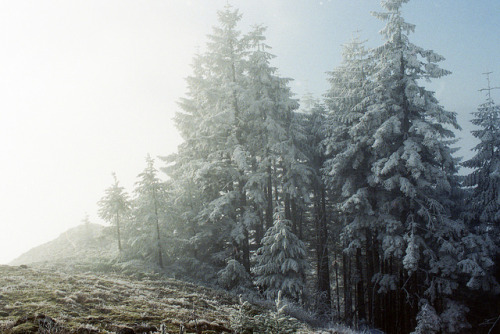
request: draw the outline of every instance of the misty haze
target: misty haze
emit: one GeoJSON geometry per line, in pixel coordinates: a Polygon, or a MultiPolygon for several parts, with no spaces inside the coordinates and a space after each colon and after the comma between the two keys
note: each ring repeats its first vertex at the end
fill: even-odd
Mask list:
{"type": "Polygon", "coordinates": [[[0,133],[2,143],[0,233],[0,333],[123,333],[336,333],[419,334],[500,332],[500,29],[499,1],[420,0],[344,1],[256,0],[36,1],[5,1],[0,11],[1,70],[0,133]]]}

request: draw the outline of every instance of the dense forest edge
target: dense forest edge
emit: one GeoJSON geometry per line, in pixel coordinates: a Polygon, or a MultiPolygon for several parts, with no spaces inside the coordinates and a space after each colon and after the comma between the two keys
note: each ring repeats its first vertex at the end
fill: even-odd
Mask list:
{"type": "MultiPolygon", "coordinates": [[[[338,322],[359,330],[377,329],[386,333],[493,333],[500,329],[500,109],[492,97],[496,89],[490,85],[490,73],[486,73],[485,101],[473,112],[474,136],[478,141],[473,157],[465,162],[456,156],[455,131],[460,129],[455,113],[445,109],[424,83],[451,74],[438,65],[445,57],[412,43],[410,36],[416,27],[403,18],[404,0],[383,0],[382,11],[372,14],[386,24],[381,31],[384,43],[370,49],[360,35],[344,45],[342,63],[326,74],[329,86],[322,99],[300,104],[289,87],[291,78],[280,77],[265,39],[266,27],[256,26],[248,32],[239,31],[240,11],[228,5],[218,13],[218,24],[207,37],[206,47],[194,56],[186,96],[180,99],[175,122],[183,141],[176,153],[157,159],[146,156],[146,165],[129,195],[114,173],[112,183],[98,203],[100,217],[111,225],[101,230],[86,221],[88,239],[81,249],[94,249],[91,256],[117,266],[130,267],[226,291],[232,297],[273,306],[276,301],[307,316],[307,323],[327,328],[338,322]],[[458,173],[462,166],[471,171],[466,176],[458,173]]],[[[295,322],[279,333],[298,331],[295,322]]],[[[231,328],[237,333],[244,333],[248,327],[231,328]]],[[[74,260],[89,255],[74,253],[74,260]]]]}

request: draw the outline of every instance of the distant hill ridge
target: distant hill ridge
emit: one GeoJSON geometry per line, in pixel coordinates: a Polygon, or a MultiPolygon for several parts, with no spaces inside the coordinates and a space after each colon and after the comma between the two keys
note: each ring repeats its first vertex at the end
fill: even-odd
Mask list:
{"type": "Polygon", "coordinates": [[[102,225],[90,223],[86,223],[75,227],[68,230],[55,239],[46,243],[31,249],[8,264],[13,265],[17,265],[70,260],[74,260],[83,261],[97,258],[110,257],[116,254],[116,246],[111,237],[106,231],[106,227],[102,225]]]}

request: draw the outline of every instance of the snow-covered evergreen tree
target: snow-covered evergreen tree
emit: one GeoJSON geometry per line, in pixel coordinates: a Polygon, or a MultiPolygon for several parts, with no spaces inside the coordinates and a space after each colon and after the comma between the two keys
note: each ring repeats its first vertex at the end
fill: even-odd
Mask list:
{"type": "Polygon", "coordinates": [[[282,202],[285,207],[285,212],[292,221],[294,230],[299,223],[294,210],[303,203],[302,199],[307,197],[304,185],[309,174],[304,162],[304,155],[297,145],[297,138],[301,138],[304,131],[297,120],[295,111],[298,107],[297,101],[292,98],[292,94],[288,85],[291,79],[280,77],[277,73],[277,69],[271,65],[271,61],[275,56],[268,52],[270,47],[265,44],[264,27],[258,26],[245,36],[249,47],[248,58],[246,64],[247,78],[244,99],[245,110],[243,114],[245,126],[242,133],[245,139],[242,143],[246,153],[246,163],[245,174],[247,175],[245,187],[247,194],[249,208],[258,218],[254,227],[255,231],[255,238],[258,244],[266,228],[272,225],[273,203],[277,200],[282,202]]]}
{"type": "MultiPolygon", "coordinates": [[[[405,22],[400,8],[410,0],[385,0],[381,2],[385,11],[373,15],[388,23],[381,32],[385,40],[383,45],[367,53],[357,39],[347,46],[343,64],[331,74],[332,87],[326,96],[329,109],[328,126],[324,145],[331,158],[324,164],[325,179],[331,190],[338,190],[338,207],[345,224],[343,236],[347,254],[356,259],[357,276],[366,271],[367,281],[376,283],[375,291],[389,296],[385,301],[375,295],[368,303],[388,310],[395,309],[395,300],[405,300],[398,308],[402,312],[390,319],[371,310],[371,321],[389,331],[394,331],[398,316],[405,332],[415,329],[419,298],[426,298],[428,302],[420,302],[422,313],[440,305],[444,297],[452,294],[459,284],[459,276],[467,273],[457,265],[467,258],[461,239],[471,235],[463,223],[452,217],[452,205],[453,187],[456,183],[457,160],[452,156],[453,128],[458,129],[455,113],[446,111],[431,92],[422,85],[422,81],[441,77],[450,73],[437,65],[445,58],[430,50],[426,50],[411,43],[408,36],[414,29],[414,25],[405,22]],[[358,260],[366,256],[366,265],[362,265],[358,260]]],[[[344,263],[344,276],[354,273],[348,258],[344,263]]],[[[366,300],[362,295],[357,297],[359,305],[366,300]]],[[[348,281],[344,285],[347,290],[353,282],[348,281]]],[[[347,307],[351,297],[345,294],[347,307]]]]}
{"type": "Polygon", "coordinates": [[[305,245],[291,230],[290,221],[284,218],[284,211],[281,207],[277,207],[274,217],[274,221],[273,226],[268,229],[262,241],[262,245],[257,252],[255,257],[256,265],[253,270],[255,275],[255,281],[256,285],[262,287],[267,297],[273,299],[277,297],[280,290],[284,297],[296,300],[301,298],[305,284],[304,279],[305,271],[307,267],[305,245]]]}
{"type": "Polygon", "coordinates": [[[146,159],[146,167],[143,172],[138,175],[139,179],[134,190],[135,196],[132,203],[132,217],[130,225],[129,240],[131,244],[131,248],[135,256],[140,256],[150,260],[154,259],[158,266],[164,267],[164,250],[162,246],[162,235],[164,235],[167,215],[167,191],[164,183],[157,177],[157,171],[154,166],[154,160],[148,155],[146,159]]]}
{"type": "MultiPolygon", "coordinates": [[[[377,194],[376,203],[376,215],[383,230],[379,233],[384,261],[384,267],[377,281],[381,291],[397,289],[393,294],[397,299],[402,289],[408,293],[402,314],[406,312],[413,318],[416,311],[414,305],[420,303],[420,313],[435,307],[438,311],[444,297],[452,295],[459,285],[460,262],[466,258],[462,239],[470,235],[463,222],[451,218],[451,199],[457,162],[452,156],[453,128],[459,129],[455,113],[444,110],[435,97],[433,92],[427,91],[420,81],[439,78],[450,73],[437,65],[444,58],[433,51],[424,49],[411,43],[408,36],[414,29],[414,25],[407,23],[402,16],[401,6],[409,0],[389,0],[381,2],[386,12],[374,13],[376,17],[388,23],[381,32],[386,41],[383,45],[373,50],[374,66],[372,77],[374,86],[372,100],[366,112],[360,120],[360,125],[368,128],[373,138],[369,143],[372,151],[373,162],[368,181],[377,194]],[[418,298],[426,298],[428,303],[418,302],[418,298]]],[[[410,321],[407,328],[414,327],[410,321]]]]}
{"type": "Polygon", "coordinates": [[[130,214],[130,202],[129,197],[124,188],[120,186],[115,173],[113,173],[114,184],[105,190],[105,195],[98,203],[99,209],[98,213],[100,218],[108,222],[116,227],[116,233],[119,251],[122,252],[122,238],[121,233],[122,225],[129,216],[130,214]]]}
{"type": "Polygon", "coordinates": [[[314,301],[316,311],[326,317],[330,317],[332,300],[330,277],[330,251],[334,245],[332,242],[332,236],[330,230],[333,213],[332,207],[326,193],[330,193],[323,182],[321,170],[323,166],[325,158],[325,153],[321,143],[323,141],[325,133],[325,128],[330,128],[326,125],[326,108],[317,100],[308,96],[302,104],[302,121],[305,125],[307,137],[303,140],[299,141],[299,147],[305,152],[307,152],[307,163],[312,173],[310,178],[309,187],[309,207],[304,212],[314,224],[314,229],[308,228],[303,240],[311,240],[311,247],[314,251],[316,256],[316,278],[317,282],[314,301]]]}
{"type": "MultiPolygon", "coordinates": [[[[349,265],[350,257],[356,255],[356,270],[352,282],[357,284],[356,289],[358,293],[356,309],[358,313],[358,318],[362,319],[366,317],[364,295],[364,281],[367,281],[368,294],[370,301],[373,294],[371,287],[371,278],[374,269],[367,270],[368,279],[364,280],[361,259],[362,250],[372,248],[372,236],[377,234],[371,231],[376,229],[372,206],[374,202],[375,193],[368,183],[368,178],[373,160],[370,144],[372,134],[366,124],[361,121],[370,103],[373,92],[371,73],[373,67],[371,61],[370,56],[362,41],[357,37],[343,47],[343,59],[341,65],[329,74],[330,89],[325,95],[325,102],[328,108],[328,112],[323,130],[324,138],[321,143],[325,159],[322,170],[324,180],[335,203],[335,209],[339,213],[335,218],[342,226],[335,242],[344,250],[343,259],[345,310],[344,314],[348,319],[351,313],[350,278],[352,270],[349,265]]],[[[371,317],[373,304],[368,300],[369,313],[371,317]]]]}
{"type": "Polygon", "coordinates": [[[437,314],[435,309],[429,304],[427,300],[422,300],[420,310],[417,316],[417,325],[415,329],[411,334],[434,334],[439,332],[441,328],[441,322],[439,317],[437,314]]]}
{"type": "MultiPolygon", "coordinates": [[[[464,166],[475,169],[465,178],[464,186],[471,188],[470,195],[467,199],[466,220],[472,225],[482,232],[489,232],[493,238],[494,233],[498,234],[500,227],[500,105],[496,104],[491,96],[491,88],[488,72],[488,84],[486,101],[480,105],[477,111],[473,113],[475,118],[471,122],[480,128],[471,132],[480,141],[473,149],[476,153],[473,158],[463,163],[464,166]]],[[[492,239],[498,240],[498,237],[492,239]]]]}
{"type": "Polygon", "coordinates": [[[277,162],[280,158],[281,146],[287,137],[287,133],[285,121],[289,117],[291,110],[296,108],[296,102],[290,99],[290,93],[287,87],[288,79],[282,79],[276,75],[276,68],[271,66],[270,61],[275,57],[269,53],[269,46],[265,44],[264,27],[258,26],[251,31],[246,37],[252,50],[250,51],[247,64],[248,73],[246,94],[245,99],[248,105],[246,116],[247,130],[247,148],[250,155],[249,176],[246,186],[250,196],[257,206],[259,211],[264,213],[265,224],[257,226],[258,242],[262,239],[265,229],[272,225],[273,205],[273,184],[278,183],[277,174],[274,169],[277,162]],[[283,105],[281,109],[278,104],[283,105]]]}
{"type": "Polygon", "coordinates": [[[243,40],[236,26],[241,17],[238,11],[228,6],[223,10],[218,12],[219,24],[208,37],[207,50],[195,57],[193,65],[193,75],[188,78],[188,96],[180,101],[182,111],[176,114],[176,124],[185,142],[178,147],[178,153],[168,158],[171,164],[166,170],[173,181],[174,201],[183,205],[180,215],[186,218],[183,223],[188,225],[177,230],[188,233],[184,237],[196,258],[218,265],[222,265],[231,252],[231,233],[241,212],[241,192],[239,181],[241,174],[237,167],[238,155],[241,151],[239,143],[241,135],[238,130],[240,125],[242,80],[244,67],[243,54],[245,49],[243,40]]]}
{"type": "Polygon", "coordinates": [[[369,182],[377,191],[377,216],[384,228],[379,236],[385,260],[389,260],[377,282],[385,291],[404,284],[399,277],[402,264],[407,283],[405,289],[411,293],[406,305],[410,317],[415,317],[414,304],[419,303],[410,296],[427,296],[432,306],[444,295],[451,295],[458,285],[455,276],[460,253],[460,240],[465,233],[463,224],[450,219],[451,178],[456,171],[456,163],[449,145],[454,135],[450,127],[458,128],[455,113],[446,111],[438,102],[433,93],[421,86],[421,79],[428,80],[450,74],[437,65],[445,58],[430,50],[426,50],[411,43],[408,36],[414,29],[414,25],[405,22],[401,13],[401,6],[409,0],[390,0],[381,2],[386,12],[373,14],[378,18],[388,22],[381,32],[387,42],[374,50],[375,64],[373,75],[374,87],[373,100],[361,122],[371,124],[373,139],[370,143],[374,160],[369,182]],[[423,279],[424,285],[415,283],[423,279]],[[399,264],[395,268],[390,262],[399,264]]]}
{"type": "Polygon", "coordinates": [[[294,145],[293,137],[298,131],[294,129],[293,114],[298,105],[291,95],[288,85],[289,79],[279,77],[270,62],[273,57],[265,44],[264,29],[259,26],[243,37],[236,27],[241,17],[238,11],[227,5],[224,10],[219,12],[219,25],[209,37],[206,51],[195,58],[193,67],[194,73],[188,80],[188,96],[180,102],[182,110],[176,117],[177,125],[185,141],[179,148],[178,153],[168,158],[170,164],[166,169],[173,182],[174,200],[185,208],[176,216],[186,221],[189,227],[179,227],[177,231],[183,231],[192,246],[205,250],[203,254],[197,252],[197,257],[222,267],[230,257],[237,260],[249,271],[251,240],[258,244],[265,231],[272,223],[273,201],[280,200],[290,209],[292,200],[302,200],[304,192],[300,188],[307,173],[300,161],[301,155],[294,145]]]}

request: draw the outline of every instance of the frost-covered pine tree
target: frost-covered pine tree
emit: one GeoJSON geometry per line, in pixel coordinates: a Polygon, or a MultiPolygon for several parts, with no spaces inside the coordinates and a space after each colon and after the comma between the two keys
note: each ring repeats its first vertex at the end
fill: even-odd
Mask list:
{"type": "Polygon", "coordinates": [[[463,163],[464,166],[475,169],[465,178],[464,186],[471,188],[470,194],[466,202],[466,219],[470,224],[483,232],[489,232],[494,240],[498,240],[498,232],[500,228],[500,105],[496,104],[491,96],[491,92],[494,88],[490,87],[489,72],[488,75],[488,87],[482,90],[487,91],[486,101],[480,105],[477,111],[473,113],[474,117],[472,123],[480,128],[472,131],[473,136],[477,138],[479,142],[473,149],[476,153],[473,158],[463,163]],[[496,232],[497,238],[493,237],[496,232]]]}
{"type": "Polygon", "coordinates": [[[356,284],[356,308],[359,319],[366,318],[366,305],[369,309],[369,317],[373,317],[372,300],[373,295],[371,280],[374,269],[372,250],[376,227],[373,208],[375,193],[368,183],[368,179],[373,161],[370,144],[372,139],[372,131],[363,119],[372,100],[373,91],[371,74],[373,67],[369,53],[361,40],[357,37],[343,47],[343,59],[341,65],[329,74],[330,89],[325,95],[325,101],[328,111],[323,129],[324,137],[321,144],[325,158],[322,170],[323,178],[333,198],[338,214],[335,218],[337,222],[342,224],[340,231],[340,239],[334,240],[343,251],[344,305],[344,316],[350,319],[351,307],[351,284],[356,284]],[[361,253],[364,248],[367,253],[366,275],[369,276],[365,281],[361,253]],[[351,270],[350,265],[351,258],[356,260],[356,271],[351,270]],[[368,291],[368,298],[365,303],[365,287],[368,291]],[[351,279],[353,272],[357,275],[351,279]]]}
{"type": "MultiPolygon", "coordinates": [[[[498,271],[500,264],[500,105],[496,104],[491,96],[492,88],[490,84],[489,73],[485,73],[487,77],[488,87],[480,90],[487,92],[486,101],[479,106],[471,122],[479,128],[471,132],[480,142],[472,149],[477,153],[469,160],[464,162],[463,166],[474,169],[469,175],[465,176],[463,184],[468,194],[463,212],[468,227],[474,232],[462,240],[468,251],[466,259],[459,263],[461,270],[467,273],[466,285],[475,292],[468,296],[473,301],[480,301],[493,300],[499,292],[497,283],[492,276],[496,267],[496,279],[499,280],[498,271]],[[495,264],[491,259],[495,260],[495,264]]],[[[495,316],[491,312],[489,316],[495,316]]],[[[487,310],[484,316],[488,315],[487,310]]]]}
{"type": "Polygon", "coordinates": [[[301,179],[307,176],[299,163],[300,155],[294,145],[291,132],[295,135],[292,113],[299,106],[292,97],[288,85],[289,79],[279,77],[269,61],[273,58],[265,44],[264,28],[258,27],[243,37],[236,27],[241,17],[238,11],[227,5],[224,10],[219,12],[219,25],[209,37],[206,51],[195,58],[192,76],[188,78],[188,96],[180,102],[182,110],[176,117],[177,125],[185,141],[179,148],[178,153],[169,158],[170,165],[166,168],[173,182],[174,195],[173,200],[185,206],[178,216],[186,216],[189,227],[179,226],[178,230],[188,234],[189,243],[197,249],[204,249],[203,254],[195,252],[201,260],[222,266],[230,259],[237,259],[249,272],[251,242],[259,243],[265,231],[272,223],[273,200],[280,200],[291,210],[293,199],[302,199],[302,193],[298,191],[301,179]]]}
{"type": "Polygon", "coordinates": [[[259,243],[264,231],[272,225],[274,208],[273,203],[277,200],[282,201],[285,208],[285,212],[292,221],[294,229],[298,224],[294,209],[302,204],[302,199],[308,195],[304,190],[304,184],[309,174],[303,163],[305,157],[297,145],[297,140],[303,133],[296,119],[295,111],[298,107],[297,101],[293,99],[289,86],[291,79],[280,77],[277,73],[277,69],[271,65],[271,61],[275,56],[269,52],[270,47],[265,44],[264,27],[258,26],[245,36],[250,48],[246,64],[247,78],[244,99],[245,110],[243,114],[245,123],[244,134],[245,140],[244,144],[247,154],[247,167],[245,171],[247,178],[245,188],[249,199],[252,203],[253,211],[259,218],[255,227],[256,233],[255,239],[259,243]]]}
{"type": "Polygon", "coordinates": [[[326,109],[324,105],[320,104],[318,100],[308,97],[303,104],[303,114],[301,114],[307,130],[307,136],[305,141],[301,141],[300,147],[307,153],[307,163],[312,173],[309,184],[310,200],[309,208],[307,212],[314,224],[314,229],[308,232],[312,247],[316,255],[316,276],[317,282],[316,289],[315,308],[318,313],[330,317],[331,315],[331,294],[330,271],[331,259],[329,250],[332,250],[332,235],[330,231],[332,212],[332,207],[327,197],[328,192],[322,179],[321,169],[325,159],[324,151],[320,143],[323,139],[325,130],[326,109]]]}
{"type": "MultiPolygon", "coordinates": [[[[332,189],[339,189],[339,209],[345,225],[343,236],[348,254],[355,252],[358,279],[364,268],[369,281],[374,282],[373,300],[357,295],[358,310],[365,300],[372,306],[369,315],[374,324],[390,332],[398,326],[408,333],[416,326],[419,298],[427,298],[429,305],[436,308],[438,313],[444,296],[451,295],[458,286],[458,277],[461,273],[457,263],[465,259],[461,239],[468,234],[463,223],[451,218],[451,198],[457,166],[450,147],[454,136],[452,128],[458,129],[455,113],[446,111],[429,90],[422,86],[422,81],[440,77],[449,73],[438,66],[443,57],[430,50],[426,50],[411,43],[408,36],[414,29],[414,25],[406,23],[400,9],[409,0],[385,0],[380,3],[386,11],[373,14],[388,23],[381,32],[385,41],[383,45],[366,53],[359,43],[352,43],[342,66],[332,74],[332,88],[326,98],[331,110],[331,134],[327,133],[325,146],[333,155],[325,164],[326,180],[332,189]],[[359,262],[364,256],[366,260],[365,266],[359,262]],[[376,313],[380,307],[387,312],[376,313]]],[[[348,258],[344,263],[344,276],[354,273],[348,258]]],[[[350,295],[345,295],[347,304],[351,299],[350,295]]],[[[347,289],[354,282],[345,283],[347,289]]]]}
{"type": "Polygon", "coordinates": [[[253,269],[255,276],[255,284],[263,288],[266,296],[270,299],[275,299],[280,291],[284,297],[294,300],[299,300],[302,296],[305,284],[304,280],[307,263],[305,258],[306,254],[306,249],[305,245],[291,230],[290,221],[285,218],[284,211],[281,207],[277,207],[274,216],[274,222],[272,227],[268,229],[262,241],[262,245],[258,250],[255,257],[256,265],[253,269]]]}
{"type": "MultiPolygon", "coordinates": [[[[437,65],[444,58],[433,51],[424,49],[411,43],[408,36],[416,28],[404,20],[401,11],[402,5],[410,0],[384,0],[381,6],[387,11],[373,14],[388,23],[381,32],[385,40],[383,45],[373,50],[374,61],[372,101],[360,121],[360,125],[365,126],[374,138],[369,142],[373,161],[368,183],[376,191],[375,214],[381,227],[378,237],[381,243],[382,265],[381,273],[375,277],[380,292],[388,292],[392,301],[403,298],[405,302],[400,307],[399,316],[408,333],[415,325],[416,305],[429,305],[441,315],[444,298],[451,298],[461,282],[458,277],[470,275],[460,264],[467,259],[468,251],[461,240],[472,235],[462,222],[451,218],[451,198],[457,165],[456,159],[452,157],[453,128],[458,129],[455,113],[447,111],[440,105],[433,93],[422,86],[422,81],[439,78],[450,73],[437,65]],[[420,302],[424,297],[429,303],[420,302]]],[[[396,323],[387,318],[385,328],[392,332],[396,323]]],[[[386,307],[393,308],[394,304],[390,302],[386,307]]],[[[475,261],[475,265],[481,266],[481,261],[475,261]]]]}
{"type": "Polygon", "coordinates": [[[130,205],[129,197],[124,188],[120,186],[115,173],[111,173],[115,182],[110,187],[105,190],[105,195],[98,203],[99,209],[98,213],[100,218],[108,222],[116,227],[116,233],[119,251],[122,252],[122,238],[121,233],[122,225],[129,216],[130,214],[130,205]]]}
{"type": "Polygon", "coordinates": [[[188,226],[179,226],[178,231],[184,233],[182,239],[187,240],[185,244],[192,252],[195,258],[221,267],[232,250],[231,230],[235,227],[242,205],[240,174],[237,164],[241,151],[240,146],[241,134],[239,130],[241,123],[241,96],[243,80],[245,44],[237,27],[241,16],[238,11],[227,5],[224,10],[218,12],[219,25],[214,28],[206,47],[206,51],[196,56],[193,63],[193,74],[187,78],[188,88],[187,97],[181,100],[180,104],[182,111],[176,114],[176,124],[184,141],[180,146],[177,154],[170,156],[167,160],[170,164],[167,168],[167,172],[173,181],[173,201],[180,204],[178,216],[188,226]]]}
{"type": "Polygon", "coordinates": [[[162,236],[165,232],[165,228],[167,215],[167,192],[165,184],[158,178],[156,169],[154,166],[154,161],[148,153],[146,160],[147,165],[143,172],[138,175],[139,180],[137,181],[134,189],[135,197],[132,202],[132,217],[130,225],[129,238],[131,249],[137,255],[150,260],[154,260],[161,269],[164,265],[164,259],[162,247],[162,236]]]}

